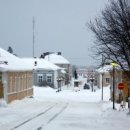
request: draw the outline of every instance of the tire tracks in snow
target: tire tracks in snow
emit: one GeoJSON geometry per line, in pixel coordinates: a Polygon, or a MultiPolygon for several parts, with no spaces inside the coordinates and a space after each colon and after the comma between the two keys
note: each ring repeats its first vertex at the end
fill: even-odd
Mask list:
{"type": "MultiPolygon", "coordinates": [[[[61,110],[51,117],[46,124],[47,125],[50,123],[56,118],[68,107],[69,103],[66,103],[64,107],[61,108],[61,110]]],[[[46,126],[44,124],[42,125],[35,130],[40,130],[45,129],[42,127],[46,126]]]]}
{"type": "Polygon", "coordinates": [[[12,130],[14,130],[25,124],[34,119],[39,117],[40,116],[41,116],[46,113],[50,110],[54,108],[52,107],[54,107],[58,104],[57,103],[48,108],[44,111],[38,114],[33,117],[32,117],[29,119],[16,126],[11,129],[12,130]]]}
{"type": "Polygon", "coordinates": [[[11,129],[9,130],[20,130],[25,129],[23,130],[27,129],[28,130],[28,128],[32,130],[39,130],[44,129],[44,126],[48,125],[50,123],[56,118],[68,107],[68,103],[63,104],[57,103],[53,105],[48,108],[44,111],[27,120],[14,127],[11,129]],[[31,128],[28,127],[32,126],[31,127],[31,128]],[[38,122],[40,123],[35,123],[38,122]],[[34,125],[35,124],[37,125],[34,125]]]}

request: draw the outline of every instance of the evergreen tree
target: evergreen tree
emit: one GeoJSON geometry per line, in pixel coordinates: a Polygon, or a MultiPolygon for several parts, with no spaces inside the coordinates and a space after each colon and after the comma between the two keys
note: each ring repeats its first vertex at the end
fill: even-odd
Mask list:
{"type": "Polygon", "coordinates": [[[11,46],[9,46],[7,51],[10,53],[13,53],[13,50],[11,46]]]}
{"type": "Polygon", "coordinates": [[[77,71],[75,69],[74,74],[75,79],[78,79],[77,71]]]}

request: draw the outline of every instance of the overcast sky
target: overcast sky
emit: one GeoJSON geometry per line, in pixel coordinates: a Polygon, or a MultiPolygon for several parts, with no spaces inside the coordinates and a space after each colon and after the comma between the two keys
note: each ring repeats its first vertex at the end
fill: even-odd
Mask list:
{"type": "Polygon", "coordinates": [[[99,15],[101,10],[105,7],[105,3],[107,3],[107,0],[0,0],[0,47],[7,50],[8,46],[11,46],[16,54],[21,57],[28,57],[32,56],[33,52],[32,46],[33,32],[32,28],[33,24],[32,25],[33,15],[35,18],[35,56],[38,57],[44,52],[48,51],[51,52],[56,52],[60,51],[64,57],[66,57],[72,64],[79,65],[92,65],[96,62],[90,57],[91,53],[91,46],[93,45],[94,39],[92,34],[85,24],[92,19],[98,15],[99,15]]]}

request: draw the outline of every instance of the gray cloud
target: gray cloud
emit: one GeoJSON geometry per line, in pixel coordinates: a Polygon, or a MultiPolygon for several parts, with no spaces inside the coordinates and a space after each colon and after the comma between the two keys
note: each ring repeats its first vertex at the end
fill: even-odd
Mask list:
{"type": "Polygon", "coordinates": [[[90,57],[91,53],[92,53],[90,49],[94,41],[91,33],[85,25],[85,23],[97,16],[104,7],[107,0],[97,0],[99,1],[91,0],[13,0],[9,1],[5,0],[0,0],[0,47],[7,50],[8,46],[12,46],[13,50],[21,57],[28,56],[32,56],[32,19],[35,15],[35,23],[36,21],[35,28],[35,56],[40,56],[41,53],[45,51],[52,51],[54,52],[61,51],[64,56],[73,64],[82,65],[90,65],[94,63],[93,59],[90,57]]]}

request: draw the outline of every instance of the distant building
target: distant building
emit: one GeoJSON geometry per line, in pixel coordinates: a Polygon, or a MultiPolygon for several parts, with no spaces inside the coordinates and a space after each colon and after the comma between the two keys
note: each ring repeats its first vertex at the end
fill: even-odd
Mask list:
{"type": "MultiPolygon", "coordinates": [[[[96,79],[97,77],[98,84],[97,84],[99,88],[101,88],[103,84],[103,87],[109,86],[110,88],[110,99],[113,100],[113,86],[114,88],[114,93],[115,101],[119,101],[120,100],[120,96],[121,92],[122,94],[123,101],[127,101],[130,94],[130,82],[129,78],[127,74],[130,72],[128,71],[125,70],[125,71],[120,68],[120,66],[115,67],[114,76],[113,73],[113,67],[110,65],[105,65],[105,66],[100,68],[97,70],[97,74],[96,79]],[[118,85],[119,83],[123,83],[124,84],[124,88],[125,89],[121,90],[118,89],[118,85]]],[[[124,62],[124,66],[127,68],[128,68],[125,63],[124,62]]]]}
{"type": "Polygon", "coordinates": [[[83,76],[81,77],[87,78],[88,81],[91,80],[89,79],[93,77],[94,79],[95,75],[95,68],[91,67],[81,67],[77,68],[77,70],[78,76],[83,76]]]}
{"type": "Polygon", "coordinates": [[[46,52],[48,53],[43,53],[43,56],[45,59],[46,60],[62,68],[63,68],[61,75],[61,76],[63,79],[62,83],[64,84],[62,85],[66,84],[70,83],[70,82],[72,75],[71,65],[70,62],[61,55],[61,52],[56,53],[52,53],[46,52]]]}
{"type": "Polygon", "coordinates": [[[84,67],[80,68],[80,67],[76,69],[77,71],[78,76],[83,76],[81,77],[87,78],[88,77],[88,73],[86,72],[88,72],[86,67],[82,68],[84,67]]]}
{"type": "Polygon", "coordinates": [[[47,86],[47,85],[52,87],[53,88],[57,88],[57,78],[60,73],[62,69],[59,67],[50,62],[45,60],[46,59],[40,58],[22,58],[22,60],[28,62],[28,65],[29,63],[32,68],[33,66],[33,85],[38,86],[47,86]]]}
{"type": "Polygon", "coordinates": [[[111,69],[110,65],[106,65],[106,66],[100,68],[96,70],[95,79],[96,77],[97,83],[98,88],[102,88],[102,84],[104,88],[105,87],[110,86],[111,82],[110,67],[111,69]]]}

